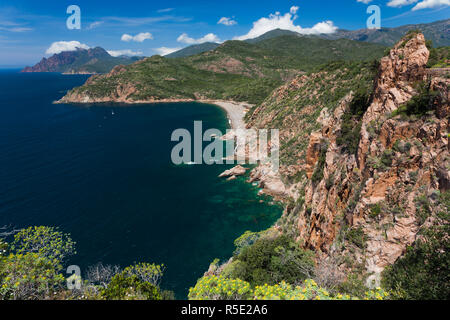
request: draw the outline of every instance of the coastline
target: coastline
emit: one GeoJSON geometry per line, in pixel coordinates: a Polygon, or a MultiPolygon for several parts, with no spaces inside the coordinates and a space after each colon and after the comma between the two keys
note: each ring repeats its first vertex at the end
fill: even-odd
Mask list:
{"type": "Polygon", "coordinates": [[[167,99],[147,101],[141,100],[133,101],[131,102],[127,100],[123,101],[118,100],[116,101],[89,101],[89,99],[85,99],[76,102],[64,101],[64,97],[60,99],[55,101],[54,100],[53,104],[92,104],[115,103],[122,103],[130,105],[152,104],[163,103],[171,103],[194,102],[206,104],[212,104],[217,106],[221,108],[226,111],[228,120],[232,130],[242,129],[246,129],[246,125],[244,119],[245,115],[248,111],[254,105],[244,102],[238,102],[226,100],[212,100],[204,99],[200,100],[186,99],[167,99]]]}
{"type": "Polygon", "coordinates": [[[218,106],[227,112],[227,116],[232,130],[242,129],[246,129],[246,125],[244,119],[245,115],[248,111],[253,105],[243,102],[238,102],[222,100],[199,100],[194,102],[196,102],[208,104],[212,104],[218,106]]]}

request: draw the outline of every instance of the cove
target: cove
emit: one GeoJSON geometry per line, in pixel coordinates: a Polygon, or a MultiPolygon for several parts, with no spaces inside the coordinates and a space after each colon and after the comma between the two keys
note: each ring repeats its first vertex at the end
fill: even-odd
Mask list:
{"type": "Polygon", "coordinates": [[[18,228],[34,225],[58,226],[62,231],[70,233],[77,244],[77,255],[71,258],[70,264],[79,265],[82,271],[98,262],[125,267],[136,262],[162,263],[167,267],[162,284],[163,289],[173,290],[178,299],[185,299],[189,288],[194,285],[215,258],[228,259],[234,250],[233,241],[246,230],[259,231],[270,227],[281,216],[281,207],[268,205],[269,200],[258,196],[258,189],[242,179],[228,182],[218,178],[218,174],[231,167],[224,165],[174,165],[170,159],[171,151],[176,142],[171,142],[171,133],[178,128],[193,130],[194,120],[203,121],[203,129],[216,128],[224,132],[229,127],[225,112],[217,106],[193,103],[131,105],[56,105],[51,103],[62,97],[67,90],[82,84],[88,77],[79,75],[41,74],[21,74],[10,70],[0,72],[0,225],[11,225],[18,228]]]}

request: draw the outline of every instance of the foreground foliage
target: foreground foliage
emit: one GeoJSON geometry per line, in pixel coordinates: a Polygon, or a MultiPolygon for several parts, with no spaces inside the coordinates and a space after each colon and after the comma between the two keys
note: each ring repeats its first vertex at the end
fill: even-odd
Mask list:
{"type": "Polygon", "coordinates": [[[122,270],[117,266],[104,266],[100,263],[89,268],[85,280],[75,274],[65,279],[63,266],[66,258],[75,253],[75,243],[68,234],[63,233],[56,228],[42,226],[24,229],[15,234],[13,242],[10,244],[0,239],[0,299],[11,300],[85,299],[100,300],[150,300],[173,299],[173,293],[160,289],[160,283],[165,269],[164,265],[159,265],[147,263],[138,263],[122,270]],[[67,284],[73,284],[73,288],[69,289],[67,284]]]}
{"type": "MultiPolygon", "coordinates": [[[[279,284],[271,285],[266,284],[259,286],[252,287],[248,282],[237,279],[228,279],[222,276],[208,276],[200,279],[197,283],[195,287],[189,290],[189,300],[358,300],[359,298],[344,294],[332,294],[325,289],[318,286],[314,280],[305,280],[301,285],[293,286],[283,281],[279,284]]],[[[387,299],[390,294],[380,288],[366,292],[364,299],[377,300],[387,299]]]]}
{"type": "Polygon", "coordinates": [[[286,236],[273,237],[263,237],[255,241],[253,244],[243,248],[238,255],[236,255],[233,263],[226,272],[229,272],[231,278],[240,279],[250,282],[254,285],[275,284],[279,282],[284,281],[291,283],[300,282],[309,277],[314,267],[313,253],[303,249],[296,243],[286,236]]]}

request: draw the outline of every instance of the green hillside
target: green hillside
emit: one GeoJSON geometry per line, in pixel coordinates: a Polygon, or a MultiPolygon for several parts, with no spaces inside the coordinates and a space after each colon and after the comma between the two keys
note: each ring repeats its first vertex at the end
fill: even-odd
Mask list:
{"type": "Polygon", "coordinates": [[[151,57],[129,66],[123,67],[121,72],[93,78],[88,84],[70,91],[68,97],[80,94],[98,100],[107,97],[112,101],[119,97],[128,101],[142,100],[183,99],[226,99],[259,103],[277,86],[299,74],[312,71],[326,63],[337,60],[370,60],[381,57],[385,49],[382,45],[357,42],[348,40],[329,40],[291,36],[282,36],[262,41],[255,44],[239,41],[227,41],[214,50],[185,58],[170,59],[158,56],[151,57]],[[125,94],[121,88],[125,87],[129,89],[125,94]]]}
{"type": "Polygon", "coordinates": [[[202,53],[208,51],[216,49],[219,45],[220,44],[215,43],[207,42],[200,44],[196,45],[192,45],[172,53],[165,56],[165,57],[170,58],[179,58],[186,57],[202,53]]]}

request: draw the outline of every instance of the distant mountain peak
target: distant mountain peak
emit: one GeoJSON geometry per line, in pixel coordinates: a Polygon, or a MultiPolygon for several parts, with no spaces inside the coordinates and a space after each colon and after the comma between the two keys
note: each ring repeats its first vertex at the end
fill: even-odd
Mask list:
{"type": "Polygon", "coordinates": [[[95,47],[90,49],[78,48],[73,51],[63,51],[48,58],[44,57],[39,63],[32,67],[27,67],[22,70],[22,72],[55,72],[77,74],[75,73],[88,74],[107,73],[115,66],[120,64],[127,65],[139,60],[140,58],[123,56],[117,57],[112,57],[103,47],[95,47]]]}

